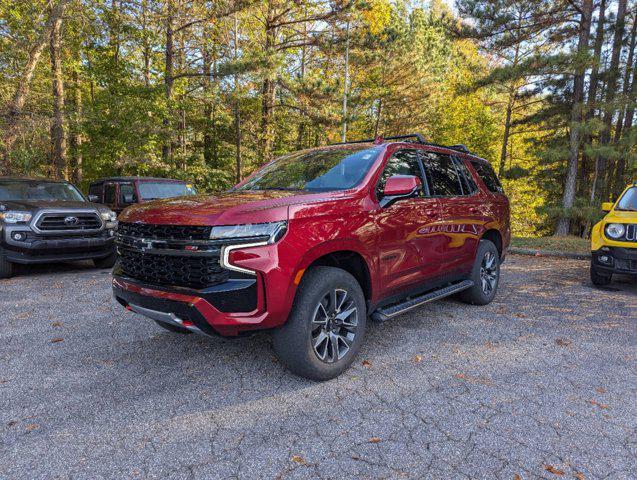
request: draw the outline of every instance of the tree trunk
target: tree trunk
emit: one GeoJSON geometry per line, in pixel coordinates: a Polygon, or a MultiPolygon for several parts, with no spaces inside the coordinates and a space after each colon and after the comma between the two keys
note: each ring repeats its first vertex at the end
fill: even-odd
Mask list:
{"type": "Polygon", "coordinates": [[[502,145],[501,150],[501,154],[498,171],[498,177],[502,178],[505,170],[507,154],[508,144],[510,133],[510,129],[512,112],[515,93],[513,90],[509,92],[509,97],[507,105],[505,120],[505,125],[502,145]]]}
{"type": "Polygon", "coordinates": [[[168,0],[166,5],[167,7],[165,26],[166,30],[165,35],[165,62],[164,85],[166,108],[166,117],[163,122],[165,130],[165,135],[166,139],[162,148],[162,157],[164,162],[168,163],[172,156],[172,130],[171,126],[172,110],[172,100],[174,80],[173,74],[174,54],[174,15],[173,0],[168,0]]]}
{"type": "MultiPolygon", "coordinates": [[[[613,104],[619,77],[619,64],[623,40],[626,8],[627,0],[619,0],[610,65],[608,69],[604,116],[603,115],[604,129],[600,137],[600,145],[609,145],[611,138],[612,122],[615,111],[613,104]]],[[[607,174],[609,160],[602,155],[599,160],[599,164],[597,182],[601,182],[597,189],[600,193],[600,198],[605,199],[609,190],[607,174]]]]}
{"type": "Polygon", "coordinates": [[[631,71],[633,63],[636,43],[637,27],[637,17],[635,17],[632,24],[631,31],[629,36],[630,38],[628,54],[626,62],[626,66],[622,86],[623,84],[622,92],[623,100],[626,104],[626,106],[620,109],[615,128],[614,143],[618,143],[622,134],[623,120],[626,108],[630,101],[628,95],[631,87],[630,84],[631,71]]]}
{"type": "MultiPolygon", "coordinates": [[[[242,178],[241,167],[242,167],[241,148],[241,120],[240,116],[239,87],[238,76],[235,72],[234,79],[234,109],[235,145],[236,179],[236,183],[240,182],[242,178]]],[[[234,15],[233,43],[234,50],[233,54],[235,62],[238,58],[238,19],[236,13],[234,15]]]]}
{"type": "MultiPolygon", "coordinates": [[[[276,93],[275,72],[267,72],[266,77],[263,82],[261,94],[262,98],[262,112],[261,123],[262,145],[260,155],[262,163],[268,162],[272,156],[273,142],[274,138],[273,119],[273,112],[276,93]]],[[[276,41],[276,27],[274,23],[275,12],[271,2],[268,2],[268,10],[265,25],[265,46],[264,50],[268,56],[273,55],[276,41]]]]}
{"type": "Polygon", "coordinates": [[[349,62],[350,28],[350,23],[349,18],[346,23],[346,37],[344,67],[344,84],[343,88],[342,111],[342,126],[341,141],[344,142],[346,141],[347,131],[347,107],[348,95],[349,73],[349,62]]]}
{"type": "MultiPolygon", "coordinates": [[[[623,132],[629,132],[633,125],[633,122],[635,110],[635,102],[637,99],[637,61],[633,60],[633,64],[627,64],[627,70],[632,70],[632,79],[630,88],[627,93],[628,102],[622,128],[623,132]]],[[[617,198],[625,186],[627,178],[624,180],[626,159],[628,145],[622,150],[615,173],[614,186],[614,198],[617,198]]]]}
{"type": "Polygon", "coordinates": [[[61,30],[62,24],[62,14],[53,21],[50,39],[50,49],[52,80],[53,108],[53,118],[50,131],[51,141],[51,157],[55,179],[68,179],[68,174],[66,160],[66,149],[65,114],[64,108],[65,104],[64,87],[62,67],[62,46],[61,48],[62,34],[61,30]]]}
{"type": "Polygon", "coordinates": [[[143,65],[143,69],[144,83],[146,87],[150,87],[150,78],[151,56],[151,48],[148,36],[148,0],[142,0],[141,4],[142,12],[142,27],[143,43],[142,47],[143,65]]]}
{"type": "MultiPolygon", "coordinates": [[[[572,104],[570,118],[569,153],[562,205],[563,210],[557,223],[555,235],[560,236],[568,235],[570,228],[570,220],[568,211],[572,208],[575,200],[577,173],[580,148],[581,132],[581,124],[583,117],[583,102],[584,80],[586,69],[585,65],[578,65],[575,72],[574,78],[572,104]]],[[[590,33],[592,10],[592,0],[583,0],[577,51],[578,58],[583,57],[588,51],[588,45],[590,33]]]]}
{"type": "Polygon", "coordinates": [[[71,176],[73,183],[78,184],[82,182],[83,176],[83,160],[82,145],[83,141],[82,134],[82,128],[83,106],[81,86],[77,71],[73,71],[72,75],[73,85],[74,118],[72,132],[70,138],[70,146],[73,157],[72,166],[72,174],[71,176]]]}
{"type": "Polygon", "coordinates": [[[27,61],[19,76],[17,87],[7,107],[7,118],[3,129],[2,140],[0,143],[0,175],[7,175],[11,173],[11,167],[10,156],[14,145],[18,137],[20,123],[26,99],[29,93],[32,78],[42,53],[49,42],[53,23],[62,16],[64,7],[68,0],[60,0],[52,6],[48,19],[42,31],[29,51],[27,61]]]}
{"type": "Polygon", "coordinates": [[[210,86],[211,82],[210,79],[212,71],[211,64],[210,52],[207,46],[204,46],[202,50],[202,58],[204,77],[203,82],[204,104],[204,125],[205,123],[203,139],[203,154],[206,165],[211,166],[212,164],[212,137],[210,129],[212,118],[212,108],[210,98],[210,86]]]}

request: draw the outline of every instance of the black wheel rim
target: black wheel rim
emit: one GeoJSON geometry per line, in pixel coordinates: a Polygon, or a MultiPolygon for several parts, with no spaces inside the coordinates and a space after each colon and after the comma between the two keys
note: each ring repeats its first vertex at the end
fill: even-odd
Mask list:
{"type": "Polygon", "coordinates": [[[344,358],[351,349],[355,339],[358,322],[358,309],[353,298],[347,290],[338,288],[329,291],[320,300],[314,310],[312,317],[311,341],[314,352],[319,359],[326,363],[334,363],[344,358]]]}
{"type": "Polygon", "coordinates": [[[497,257],[494,253],[489,251],[485,253],[481,262],[480,273],[480,278],[482,291],[486,295],[492,294],[496,287],[497,283],[498,272],[497,257]]]}

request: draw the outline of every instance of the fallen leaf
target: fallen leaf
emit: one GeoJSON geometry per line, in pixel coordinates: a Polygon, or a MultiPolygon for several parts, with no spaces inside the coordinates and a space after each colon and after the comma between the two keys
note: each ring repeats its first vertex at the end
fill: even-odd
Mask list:
{"type": "Polygon", "coordinates": [[[585,480],[585,475],[579,472],[575,472],[577,473],[574,473],[574,477],[578,480],[585,480]]]}
{"type": "Polygon", "coordinates": [[[367,360],[363,360],[362,363],[363,366],[370,367],[372,366],[371,362],[367,360]]]}
{"type": "Polygon", "coordinates": [[[15,426],[18,422],[14,420],[7,422],[7,426],[11,427],[15,426]]]}
{"type": "Polygon", "coordinates": [[[522,478],[519,474],[515,474],[514,476],[514,480],[522,480],[522,478]]]}
{"type": "Polygon", "coordinates": [[[51,343],[57,343],[62,342],[65,340],[62,338],[57,337],[52,339],[51,338],[51,343]]]}
{"type": "Polygon", "coordinates": [[[555,340],[555,342],[558,346],[565,347],[569,347],[572,345],[572,341],[568,339],[559,338],[555,340]]]}
{"type": "Polygon", "coordinates": [[[422,356],[420,355],[415,355],[413,358],[413,362],[416,363],[420,363],[422,360],[422,356]]]}
{"type": "Polygon", "coordinates": [[[547,465],[543,468],[545,468],[545,470],[555,475],[562,476],[566,473],[565,472],[557,468],[550,465],[547,465]]]}
{"type": "Polygon", "coordinates": [[[525,318],[528,316],[525,314],[521,313],[517,313],[513,315],[516,317],[521,318],[525,318]]]}
{"type": "Polygon", "coordinates": [[[30,432],[35,430],[39,428],[40,427],[36,424],[29,424],[26,426],[26,430],[30,432]]]}
{"type": "Polygon", "coordinates": [[[298,455],[294,455],[291,459],[292,461],[302,465],[305,465],[306,463],[305,459],[302,457],[298,455]]]}
{"type": "Polygon", "coordinates": [[[593,405],[598,407],[601,409],[607,409],[609,405],[601,403],[594,400],[589,400],[588,402],[593,405]]]}
{"type": "Polygon", "coordinates": [[[55,327],[62,327],[63,325],[63,323],[59,321],[56,321],[52,323],[52,326],[55,327]]]}
{"type": "Polygon", "coordinates": [[[595,390],[599,393],[602,394],[606,393],[606,389],[602,387],[599,387],[595,390]]]}
{"type": "Polygon", "coordinates": [[[381,442],[381,439],[378,437],[372,437],[369,439],[369,443],[377,443],[381,442]]]}

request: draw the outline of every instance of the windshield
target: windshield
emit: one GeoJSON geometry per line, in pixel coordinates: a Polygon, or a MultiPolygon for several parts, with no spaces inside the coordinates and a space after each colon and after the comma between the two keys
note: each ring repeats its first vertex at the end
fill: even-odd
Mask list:
{"type": "Polygon", "coordinates": [[[85,200],[81,193],[72,185],[67,183],[50,182],[42,181],[24,181],[0,180],[0,201],[79,201],[84,202],[85,200]]]}
{"type": "Polygon", "coordinates": [[[195,195],[197,192],[193,185],[184,183],[164,182],[139,182],[138,187],[141,199],[146,201],[150,200],[184,196],[188,196],[195,195]]]}
{"type": "Polygon", "coordinates": [[[240,191],[263,190],[288,190],[325,191],[342,190],[352,188],[359,184],[369,170],[372,164],[378,155],[380,148],[362,148],[354,151],[352,148],[315,150],[295,153],[279,158],[259,171],[243,185],[235,189],[240,191]]]}
{"type": "Polygon", "coordinates": [[[616,205],[615,210],[632,211],[637,211],[637,187],[631,187],[625,192],[616,205]]]}

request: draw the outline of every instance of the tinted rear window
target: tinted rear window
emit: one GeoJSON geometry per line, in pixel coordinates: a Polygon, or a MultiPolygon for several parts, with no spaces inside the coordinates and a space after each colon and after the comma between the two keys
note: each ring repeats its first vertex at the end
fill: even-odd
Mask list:
{"type": "Polygon", "coordinates": [[[481,178],[488,190],[494,193],[505,193],[493,169],[489,163],[483,162],[472,161],[471,163],[473,167],[476,171],[479,177],[481,178]]]}

